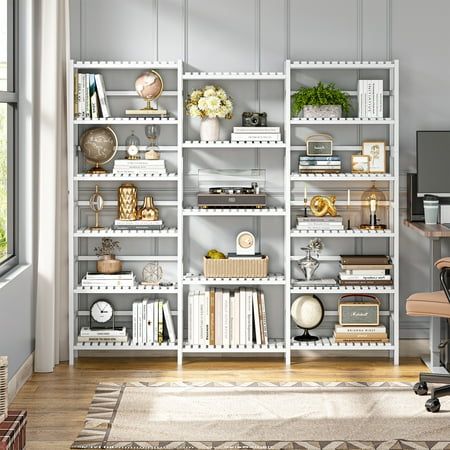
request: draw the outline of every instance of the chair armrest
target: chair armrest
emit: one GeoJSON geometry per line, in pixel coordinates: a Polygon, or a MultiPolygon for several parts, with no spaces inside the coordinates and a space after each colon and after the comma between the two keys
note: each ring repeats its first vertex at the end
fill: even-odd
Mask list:
{"type": "Polygon", "coordinates": [[[441,270],[445,268],[450,268],[450,257],[444,257],[435,262],[435,267],[439,270],[441,270]]]}

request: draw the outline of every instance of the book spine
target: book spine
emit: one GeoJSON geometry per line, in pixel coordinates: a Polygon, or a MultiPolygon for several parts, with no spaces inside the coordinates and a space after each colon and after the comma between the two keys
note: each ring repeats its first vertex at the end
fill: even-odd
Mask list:
{"type": "Polygon", "coordinates": [[[215,300],[215,339],[216,345],[223,345],[223,328],[222,324],[223,318],[223,289],[216,289],[215,300]]]}
{"type": "Polygon", "coordinates": [[[379,96],[378,101],[378,112],[377,117],[379,118],[383,118],[384,114],[384,104],[383,85],[383,80],[378,80],[378,89],[379,91],[378,96],[379,96]]]}
{"type": "Polygon", "coordinates": [[[204,300],[204,325],[205,329],[204,331],[205,341],[205,345],[209,345],[210,343],[210,289],[209,289],[203,294],[204,300]]]}
{"type": "Polygon", "coordinates": [[[193,297],[193,335],[194,345],[199,345],[200,343],[200,297],[198,291],[195,291],[193,297]]]}
{"type": "Polygon", "coordinates": [[[253,133],[232,133],[231,136],[231,140],[234,141],[268,141],[272,142],[281,140],[281,134],[277,133],[270,134],[268,133],[266,134],[262,133],[256,134],[258,133],[251,134],[253,133]]]}
{"type": "Polygon", "coordinates": [[[154,311],[153,313],[154,302],[152,301],[151,301],[147,303],[147,321],[146,325],[147,331],[147,342],[150,343],[154,343],[153,326],[154,311]]]}
{"type": "Polygon", "coordinates": [[[159,315],[158,300],[153,301],[153,333],[152,331],[153,337],[153,342],[157,343],[158,339],[158,331],[159,315]]]}
{"type": "Polygon", "coordinates": [[[137,344],[138,333],[137,332],[137,302],[134,302],[132,305],[132,337],[133,343],[137,344]]]}
{"type": "Polygon", "coordinates": [[[258,303],[258,294],[256,290],[254,290],[253,293],[253,316],[254,320],[255,330],[256,343],[261,346],[261,332],[260,321],[258,303]]]}
{"type": "Polygon", "coordinates": [[[78,118],[84,119],[85,117],[85,113],[84,82],[84,74],[82,73],[78,73],[77,87],[78,101],[78,118]]]}
{"type": "Polygon", "coordinates": [[[215,292],[214,288],[211,288],[210,292],[210,296],[209,301],[210,299],[209,308],[209,330],[210,336],[209,341],[210,345],[216,345],[215,332],[215,300],[216,302],[215,296],[215,292]]]}
{"type": "Polygon", "coordinates": [[[366,326],[368,327],[360,326],[345,326],[335,325],[335,333],[343,334],[364,333],[386,333],[386,328],[384,325],[378,326],[366,326]]]}
{"type": "Polygon", "coordinates": [[[205,310],[204,295],[203,293],[199,293],[199,343],[200,345],[204,345],[206,344],[205,337],[205,310]]]}
{"type": "Polygon", "coordinates": [[[158,301],[158,342],[159,344],[163,343],[164,339],[163,316],[163,301],[159,300],[161,301],[158,301]]]}
{"type": "Polygon", "coordinates": [[[164,317],[166,325],[168,331],[169,341],[171,343],[175,343],[176,341],[176,335],[173,321],[169,303],[168,301],[164,301],[163,303],[163,307],[164,317]]]}
{"type": "Polygon", "coordinates": [[[142,335],[143,337],[142,329],[143,325],[142,318],[142,302],[138,302],[137,307],[137,321],[138,333],[138,337],[137,341],[139,345],[143,344],[142,335]]]}
{"type": "Polygon", "coordinates": [[[229,345],[232,346],[234,345],[235,336],[234,335],[235,331],[234,330],[235,326],[234,325],[235,319],[234,314],[235,296],[234,292],[230,292],[229,311],[229,345]]]}
{"type": "Polygon", "coordinates": [[[240,320],[241,322],[240,313],[240,292],[236,291],[234,296],[233,313],[233,340],[232,345],[237,347],[240,343],[240,320]]]}
{"type": "Polygon", "coordinates": [[[193,345],[193,308],[192,296],[192,292],[189,292],[188,297],[188,343],[189,345],[193,345]]]}
{"type": "Polygon", "coordinates": [[[345,286],[345,285],[366,286],[390,286],[394,283],[393,282],[392,280],[341,280],[340,279],[339,284],[345,286]]]}
{"type": "Polygon", "coordinates": [[[142,340],[144,344],[148,344],[147,331],[147,301],[145,298],[142,302],[142,340]]]}
{"type": "Polygon", "coordinates": [[[224,291],[223,298],[223,332],[222,337],[223,341],[223,345],[228,347],[230,344],[230,292],[228,291],[224,291]]]}
{"type": "Polygon", "coordinates": [[[247,324],[246,307],[247,289],[241,287],[239,294],[239,316],[240,320],[239,341],[239,345],[244,345],[247,343],[246,332],[247,324]]]}
{"type": "Polygon", "coordinates": [[[78,74],[78,70],[74,69],[73,87],[74,87],[73,103],[74,119],[78,119],[79,117],[79,103],[78,105],[79,99],[79,95],[78,74]]]}
{"type": "Polygon", "coordinates": [[[240,134],[258,133],[259,134],[279,134],[280,132],[280,127],[233,127],[233,133],[240,134]]]}
{"type": "Polygon", "coordinates": [[[96,74],[95,77],[96,85],[103,119],[104,118],[108,118],[111,116],[110,111],[108,99],[106,95],[106,91],[103,76],[102,74],[96,74]]]}
{"type": "Polygon", "coordinates": [[[389,258],[385,256],[375,257],[377,256],[368,256],[364,257],[364,256],[360,257],[356,256],[341,256],[340,263],[343,265],[378,265],[378,264],[382,265],[389,264],[389,258]]]}
{"type": "Polygon", "coordinates": [[[85,74],[85,87],[84,91],[86,108],[86,117],[91,120],[91,110],[90,91],[90,74],[85,74]]]}
{"type": "Polygon", "coordinates": [[[262,343],[266,345],[269,343],[268,338],[267,316],[266,313],[265,296],[264,292],[261,292],[261,304],[262,324],[262,343]]]}

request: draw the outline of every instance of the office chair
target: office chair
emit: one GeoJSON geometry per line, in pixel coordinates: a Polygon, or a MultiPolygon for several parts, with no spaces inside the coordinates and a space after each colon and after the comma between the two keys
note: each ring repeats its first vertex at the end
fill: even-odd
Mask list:
{"type": "MultiPolygon", "coordinates": [[[[443,291],[412,294],[407,300],[406,305],[406,311],[409,316],[421,316],[436,317],[450,319],[450,298],[449,285],[447,280],[447,276],[450,272],[450,257],[439,259],[435,264],[436,268],[440,271],[440,281],[443,291]]],[[[450,374],[420,373],[419,378],[419,382],[414,385],[414,392],[418,395],[428,395],[428,387],[427,383],[438,384],[443,384],[445,385],[431,389],[431,397],[425,402],[425,408],[430,412],[438,412],[440,409],[440,404],[439,397],[450,396],[450,374]]],[[[440,343],[439,348],[443,348],[448,344],[448,340],[440,343]]]]}

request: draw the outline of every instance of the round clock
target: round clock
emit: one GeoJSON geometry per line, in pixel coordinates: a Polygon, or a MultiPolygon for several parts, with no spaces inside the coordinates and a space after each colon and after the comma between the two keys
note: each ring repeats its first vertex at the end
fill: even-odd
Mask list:
{"type": "Polygon", "coordinates": [[[143,280],[141,284],[146,285],[158,285],[161,280],[163,275],[163,271],[161,266],[157,263],[148,263],[144,268],[142,274],[142,278],[143,280]]]}
{"type": "Polygon", "coordinates": [[[251,232],[247,231],[243,231],[237,235],[236,240],[236,255],[255,255],[255,236],[251,232]]]}
{"type": "Polygon", "coordinates": [[[127,154],[127,159],[140,159],[138,155],[139,151],[140,141],[138,137],[134,134],[134,131],[132,131],[131,135],[126,139],[125,143],[127,154]]]}
{"type": "Polygon", "coordinates": [[[107,322],[113,318],[114,311],[112,305],[106,300],[101,299],[94,302],[91,307],[90,312],[91,319],[96,323],[103,324],[107,322]]]}

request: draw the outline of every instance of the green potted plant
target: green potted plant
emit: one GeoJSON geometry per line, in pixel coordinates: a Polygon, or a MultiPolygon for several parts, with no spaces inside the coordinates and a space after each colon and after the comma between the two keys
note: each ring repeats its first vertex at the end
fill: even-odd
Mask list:
{"type": "Polygon", "coordinates": [[[102,238],[101,246],[93,248],[98,258],[99,258],[97,262],[97,272],[105,274],[112,274],[120,272],[122,269],[122,261],[116,259],[115,254],[116,251],[120,251],[120,247],[119,242],[114,240],[110,238],[102,238]]]}
{"type": "Polygon", "coordinates": [[[351,107],[350,100],[347,94],[337,88],[334,83],[325,84],[320,81],[315,87],[302,87],[293,95],[292,108],[293,115],[305,118],[338,118],[342,117],[342,113],[348,113],[351,107]]]}

